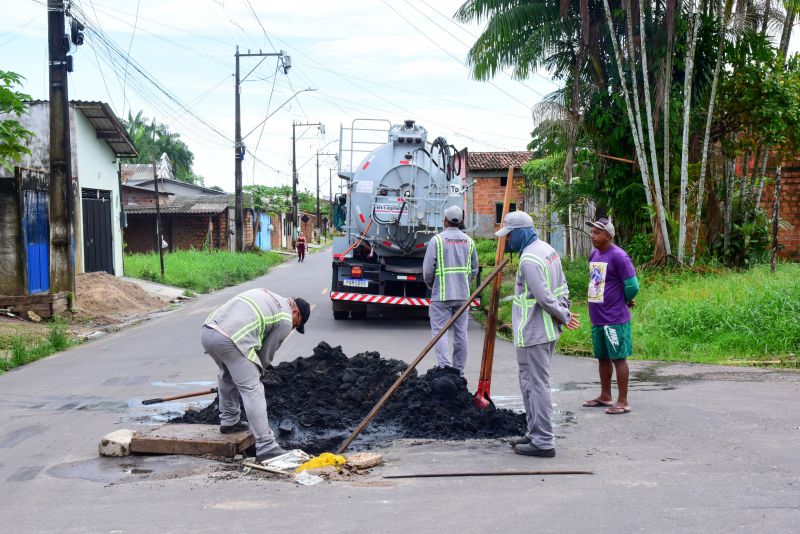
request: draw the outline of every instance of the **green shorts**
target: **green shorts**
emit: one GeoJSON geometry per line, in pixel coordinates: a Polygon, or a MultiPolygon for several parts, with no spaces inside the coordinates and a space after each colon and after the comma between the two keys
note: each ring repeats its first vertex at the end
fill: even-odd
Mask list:
{"type": "Polygon", "coordinates": [[[596,359],[624,359],[632,355],[632,337],[631,333],[630,322],[620,324],[599,326],[592,326],[592,336],[593,352],[596,359]]]}

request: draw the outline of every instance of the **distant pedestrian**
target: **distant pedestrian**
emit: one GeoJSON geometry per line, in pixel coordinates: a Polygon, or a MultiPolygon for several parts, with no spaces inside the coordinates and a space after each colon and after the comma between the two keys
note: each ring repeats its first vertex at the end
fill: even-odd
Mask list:
{"type": "Polygon", "coordinates": [[[298,255],[298,262],[303,262],[304,260],[307,244],[306,239],[303,233],[300,231],[296,243],[296,247],[298,255]]]}
{"type": "Polygon", "coordinates": [[[593,355],[598,359],[601,390],[599,397],[582,403],[584,407],[605,407],[605,414],[623,414],[631,412],[627,396],[629,373],[627,358],[632,355],[631,314],[629,309],[636,305],[634,299],[640,288],[633,265],[625,251],[613,243],[615,232],[612,222],[605,217],[585,224],[591,227],[591,237],[594,248],[589,256],[589,278],[588,297],[589,313],[592,326],[593,355]],[[618,392],[617,402],[613,402],[611,383],[614,370],[617,378],[618,392]]]}
{"type": "MultiPolygon", "coordinates": [[[[467,300],[470,294],[470,284],[478,272],[478,257],[474,241],[463,232],[464,212],[459,206],[452,206],[445,210],[444,230],[429,241],[423,263],[423,279],[432,291],[429,312],[432,335],[437,335],[455,313],[467,300]]],[[[438,367],[454,367],[463,374],[467,357],[467,336],[468,314],[464,313],[456,321],[453,326],[454,339],[452,359],[450,354],[447,332],[442,336],[435,346],[438,367]]]]}
{"type": "Polygon", "coordinates": [[[256,441],[256,457],[259,462],[285,453],[278,443],[269,425],[264,387],[260,379],[264,369],[270,365],[275,353],[294,328],[303,335],[305,325],[310,315],[310,305],[302,298],[286,298],[265,289],[260,288],[246,291],[236,296],[213,312],[206,320],[202,328],[201,341],[204,348],[218,366],[218,390],[221,425],[220,432],[224,434],[247,430],[251,431],[256,441]],[[239,396],[250,424],[241,420],[239,396]]]}
{"type": "Polygon", "coordinates": [[[526,414],[527,431],[524,436],[513,438],[510,442],[515,453],[523,455],[552,458],[556,455],[552,427],[552,404],[549,372],[552,358],[562,327],[576,330],[580,325],[578,316],[570,312],[569,292],[558,253],[547,243],[539,239],[533,226],[533,219],[526,212],[514,211],[506,215],[503,227],[495,234],[499,237],[508,236],[507,248],[521,255],[516,277],[515,295],[512,306],[512,325],[519,369],[519,382],[526,414]]]}

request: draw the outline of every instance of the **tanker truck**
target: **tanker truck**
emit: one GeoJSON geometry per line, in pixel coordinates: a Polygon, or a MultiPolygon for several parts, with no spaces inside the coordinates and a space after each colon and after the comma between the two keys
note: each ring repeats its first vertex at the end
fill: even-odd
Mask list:
{"type": "Polygon", "coordinates": [[[368,305],[422,308],[429,306],[430,291],[422,278],[422,265],[428,241],[443,229],[444,211],[451,206],[466,207],[466,150],[459,152],[441,136],[428,143],[426,129],[409,120],[394,125],[387,121],[372,119],[355,119],[350,128],[342,127],[339,140],[338,175],[344,181],[343,192],[334,199],[345,221],[341,226],[344,236],[334,238],[332,250],[332,278],[330,295],[334,319],[340,320],[348,318],[361,319],[365,317],[368,305]]]}

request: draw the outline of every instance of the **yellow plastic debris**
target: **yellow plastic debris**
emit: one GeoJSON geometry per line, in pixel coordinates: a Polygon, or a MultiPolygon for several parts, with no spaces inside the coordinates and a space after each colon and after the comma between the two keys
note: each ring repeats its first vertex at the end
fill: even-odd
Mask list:
{"type": "Polygon", "coordinates": [[[295,471],[297,473],[310,469],[329,466],[339,466],[345,464],[346,460],[344,456],[326,452],[314,457],[297,467],[295,471]]]}

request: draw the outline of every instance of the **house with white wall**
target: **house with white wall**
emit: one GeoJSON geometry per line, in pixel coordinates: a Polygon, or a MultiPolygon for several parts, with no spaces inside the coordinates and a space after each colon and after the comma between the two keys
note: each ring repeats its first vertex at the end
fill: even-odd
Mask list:
{"type": "MultiPolygon", "coordinates": [[[[76,273],[102,271],[119,276],[123,276],[123,257],[122,220],[119,173],[120,159],[138,156],[137,151],[121,122],[108,105],[102,102],[71,101],[69,113],[73,186],[73,204],[74,256],[76,273]]],[[[49,101],[33,101],[28,104],[30,111],[19,120],[23,126],[34,134],[28,145],[32,153],[23,157],[19,167],[49,172],[49,101]]],[[[0,175],[11,172],[0,169],[0,175]]]]}

